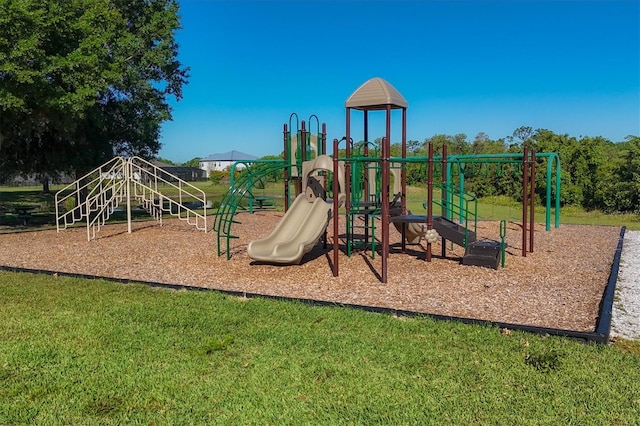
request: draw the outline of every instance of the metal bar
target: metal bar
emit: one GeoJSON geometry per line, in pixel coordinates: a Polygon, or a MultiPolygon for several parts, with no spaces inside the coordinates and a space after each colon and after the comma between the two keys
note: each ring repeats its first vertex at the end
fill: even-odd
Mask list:
{"type": "MultiPolygon", "coordinates": [[[[433,229],[433,206],[432,208],[433,200],[433,142],[430,141],[428,144],[428,153],[429,157],[428,162],[427,189],[427,218],[426,216],[427,230],[433,229]]],[[[428,262],[430,262],[432,257],[432,244],[429,240],[427,243],[426,260],[428,262]]]]}
{"type": "Polygon", "coordinates": [[[337,277],[339,273],[338,258],[338,247],[339,243],[338,238],[338,222],[339,218],[338,211],[339,197],[338,184],[339,163],[338,154],[338,140],[334,138],[333,143],[333,213],[332,217],[333,221],[333,276],[337,277]]]}
{"type": "MultiPolygon", "coordinates": [[[[443,173],[441,180],[442,187],[441,196],[442,206],[441,210],[441,214],[443,218],[448,218],[448,213],[447,200],[448,194],[447,187],[450,170],[448,167],[453,163],[447,163],[447,145],[443,143],[441,160],[442,166],[443,173]]],[[[447,257],[446,256],[446,240],[443,236],[441,239],[441,253],[443,258],[447,257]]]]}
{"type": "Polygon", "coordinates": [[[536,154],[535,149],[531,149],[530,168],[530,206],[530,215],[529,222],[530,220],[529,239],[529,252],[533,253],[534,249],[534,233],[535,221],[534,217],[535,197],[535,180],[536,158],[536,154]]]}
{"type": "Polygon", "coordinates": [[[522,191],[523,195],[522,204],[522,256],[526,258],[527,248],[527,207],[528,185],[528,169],[527,165],[528,157],[528,147],[524,146],[524,150],[522,158],[522,166],[523,178],[522,191]]]}

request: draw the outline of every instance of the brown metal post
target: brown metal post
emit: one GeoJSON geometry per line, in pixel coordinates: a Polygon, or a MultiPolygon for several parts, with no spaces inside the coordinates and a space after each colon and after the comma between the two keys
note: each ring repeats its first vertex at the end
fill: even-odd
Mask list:
{"type": "MultiPolygon", "coordinates": [[[[369,127],[368,122],[368,111],[364,110],[363,123],[364,140],[365,142],[363,154],[367,158],[369,155],[369,148],[368,141],[369,143],[368,130],[369,127]]],[[[369,178],[367,168],[370,163],[365,163],[363,166],[363,178],[366,183],[364,190],[365,198],[366,202],[370,201],[369,178]]],[[[366,224],[365,231],[366,233],[368,229],[368,224],[366,224]]]]}
{"type": "Polygon", "coordinates": [[[322,152],[320,152],[324,155],[326,155],[327,151],[326,150],[326,123],[322,123],[322,135],[321,142],[322,152]]]}
{"type": "MultiPolygon", "coordinates": [[[[433,196],[433,143],[429,141],[428,148],[428,165],[427,188],[427,219],[426,217],[427,230],[431,230],[433,227],[433,214],[432,210],[433,196]]],[[[432,245],[429,241],[427,244],[426,260],[430,263],[432,256],[432,245]]]]}
{"type": "Polygon", "coordinates": [[[382,247],[383,251],[382,256],[382,282],[387,283],[387,275],[389,251],[389,161],[391,122],[391,105],[386,105],[386,136],[383,140],[382,173],[382,216],[381,220],[382,230],[382,247]]]}
{"type": "Polygon", "coordinates": [[[363,111],[363,128],[364,126],[363,132],[364,140],[365,142],[369,142],[368,135],[368,111],[364,110],[366,111],[363,111]]]}
{"type": "MultiPolygon", "coordinates": [[[[447,180],[448,182],[447,169],[447,145],[443,144],[442,150],[441,171],[442,191],[441,196],[443,205],[441,215],[442,213],[443,218],[447,218],[448,201],[447,180]]],[[[443,236],[441,239],[441,253],[443,258],[447,257],[446,256],[446,240],[443,236]]]]}
{"type": "MultiPolygon", "coordinates": [[[[406,162],[407,161],[403,161],[401,172],[401,214],[406,216],[406,162]]],[[[405,160],[407,156],[406,137],[406,108],[402,108],[402,156],[403,160],[405,160]]]]}
{"type": "Polygon", "coordinates": [[[339,194],[339,185],[338,176],[339,170],[338,147],[338,140],[334,138],[333,143],[333,205],[332,209],[333,231],[333,276],[337,277],[339,273],[338,258],[339,245],[338,234],[338,224],[339,216],[338,212],[339,194]]]}
{"type": "Polygon", "coordinates": [[[304,120],[302,120],[301,123],[301,138],[300,142],[301,150],[301,163],[303,163],[308,159],[306,158],[307,152],[307,136],[306,125],[304,120]]]}
{"type": "Polygon", "coordinates": [[[381,199],[382,207],[381,211],[382,241],[382,272],[381,276],[383,284],[387,282],[387,267],[389,252],[389,231],[388,227],[389,223],[389,197],[388,190],[389,180],[388,147],[387,139],[385,136],[382,141],[381,163],[382,173],[382,190],[381,199]]]}
{"type": "Polygon", "coordinates": [[[527,201],[528,193],[528,184],[529,186],[528,177],[528,147],[524,146],[522,165],[523,177],[523,189],[522,212],[522,256],[526,258],[527,248],[527,221],[528,199],[527,201]]]}
{"type": "Polygon", "coordinates": [[[533,253],[534,249],[534,231],[535,223],[534,219],[535,197],[535,179],[536,157],[536,153],[535,149],[531,149],[530,172],[530,200],[529,235],[529,252],[533,253]]]}
{"type": "Polygon", "coordinates": [[[290,150],[288,134],[289,134],[286,122],[283,127],[283,134],[284,156],[285,162],[287,163],[287,167],[284,168],[284,203],[285,213],[289,208],[289,187],[290,177],[289,172],[291,164],[290,157],[290,150]]]}

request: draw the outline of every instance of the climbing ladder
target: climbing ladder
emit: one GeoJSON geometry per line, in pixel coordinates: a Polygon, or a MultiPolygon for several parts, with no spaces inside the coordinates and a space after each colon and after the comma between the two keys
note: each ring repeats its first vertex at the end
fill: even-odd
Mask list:
{"type": "Polygon", "coordinates": [[[364,157],[360,157],[358,161],[352,161],[351,188],[351,208],[347,217],[347,252],[349,256],[358,249],[370,250],[372,259],[375,255],[376,241],[375,237],[376,221],[381,215],[381,206],[379,185],[380,177],[380,164],[373,158],[369,161],[362,161],[364,157]]]}
{"type": "Polygon", "coordinates": [[[139,157],[124,158],[116,157],[58,191],[55,196],[56,216],[56,224],[58,233],[79,222],[86,222],[88,240],[94,239],[103,226],[120,205],[126,204],[128,231],[131,232],[131,208],[132,202],[140,205],[162,225],[162,218],[165,213],[175,216],[200,230],[207,231],[206,207],[207,208],[206,196],[202,190],[139,157]],[[194,210],[200,208],[204,209],[202,215],[194,210]],[[171,192],[171,196],[165,194],[171,192]]]}

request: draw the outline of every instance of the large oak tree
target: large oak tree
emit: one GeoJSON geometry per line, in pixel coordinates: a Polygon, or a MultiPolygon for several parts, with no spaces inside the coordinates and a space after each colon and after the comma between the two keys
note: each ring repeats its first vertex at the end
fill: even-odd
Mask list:
{"type": "Polygon", "coordinates": [[[82,173],[92,169],[115,155],[138,155],[148,158],[154,156],[160,148],[159,137],[161,123],[171,118],[170,98],[180,99],[188,71],[177,59],[178,49],[174,34],[180,27],[177,1],[168,0],[0,0],[0,166],[4,174],[15,173],[35,173],[54,176],[61,172],[82,173]]]}

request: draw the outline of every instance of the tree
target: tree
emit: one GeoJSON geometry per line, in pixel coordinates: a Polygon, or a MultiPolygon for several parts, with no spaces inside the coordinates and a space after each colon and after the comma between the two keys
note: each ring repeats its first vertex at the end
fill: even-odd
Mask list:
{"type": "Polygon", "coordinates": [[[508,137],[509,142],[516,145],[529,146],[536,133],[532,127],[526,126],[521,126],[513,132],[512,136],[508,137]]]}
{"type": "Polygon", "coordinates": [[[43,2],[39,0],[6,1],[0,3],[0,165],[22,173],[38,172],[50,175],[65,171],[80,175],[116,155],[136,155],[152,159],[160,148],[159,135],[161,122],[172,118],[168,99],[171,95],[178,101],[182,96],[182,87],[187,81],[187,70],[177,60],[178,46],[174,39],[175,31],[180,28],[177,0],[71,0],[63,2],[43,2]]]}
{"type": "Polygon", "coordinates": [[[196,157],[182,164],[182,166],[189,167],[194,167],[199,168],[200,166],[201,157],[196,157]]]}
{"type": "Polygon", "coordinates": [[[171,160],[161,157],[157,156],[159,157],[155,157],[155,161],[166,164],[171,165],[176,165],[176,163],[175,163],[171,160]]]}
{"type": "Polygon", "coordinates": [[[462,134],[450,135],[438,134],[426,139],[423,143],[423,147],[426,148],[429,142],[433,142],[434,155],[441,153],[443,145],[447,145],[447,149],[448,155],[455,155],[468,154],[470,150],[466,134],[460,133],[462,134]]]}
{"type": "Polygon", "coordinates": [[[623,161],[617,169],[615,174],[617,181],[613,183],[611,190],[609,193],[615,201],[615,210],[619,211],[640,212],[640,137],[631,135],[626,138],[629,147],[624,155],[623,161]]]}

